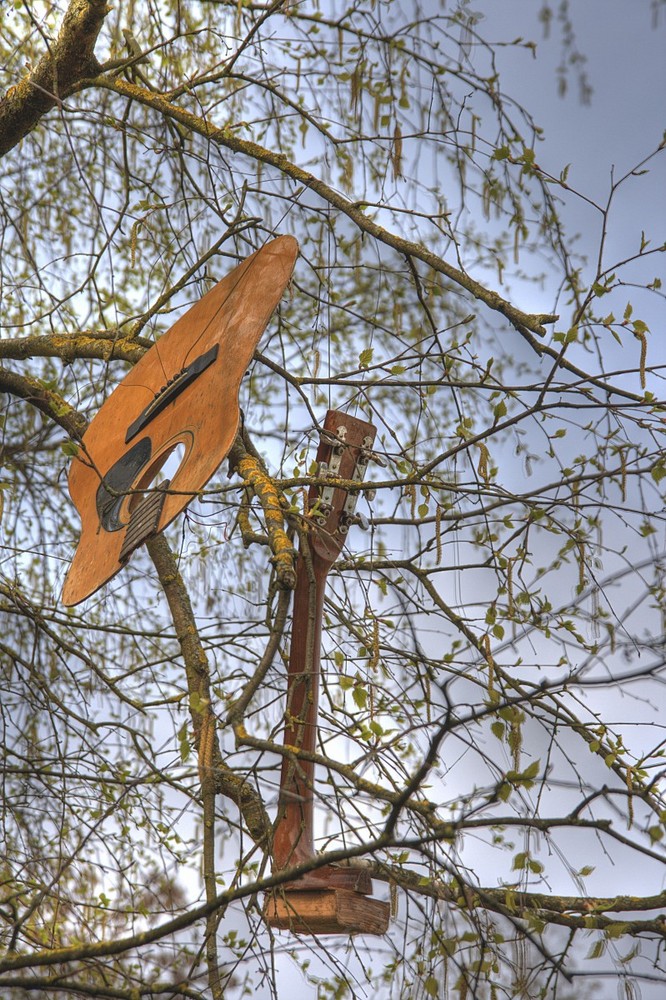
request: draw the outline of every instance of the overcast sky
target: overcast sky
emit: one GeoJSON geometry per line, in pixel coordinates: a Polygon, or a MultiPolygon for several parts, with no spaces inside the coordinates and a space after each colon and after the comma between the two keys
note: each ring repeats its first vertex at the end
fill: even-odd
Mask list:
{"type": "MultiPolygon", "coordinates": [[[[585,68],[592,91],[589,104],[581,104],[575,72],[569,76],[569,89],[564,98],[558,96],[557,67],[562,57],[561,32],[556,18],[560,0],[551,2],[556,14],[547,40],[538,16],[543,4],[537,0],[477,0],[474,7],[485,14],[479,30],[489,40],[508,40],[520,36],[537,42],[536,58],[526,49],[503,49],[498,54],[503,90],[523,102],[546,132],[538,160],[555,176],[570,163],[569,183],[584,194],[600,202],[609,188],[611,167],[615,165],[616,177],[627,171],[659,144],[666,129],[666,5],[660,3],[655,25],[653,0],[572,0],[570,7],[577,48],[586,58],[585,68]]],[[[652,162],[649,177],[639,178],[624,187],[612,237],[614,248],[626,247],[627,227],[638,223],[656,242],[666,240],[666,154],[652,162]]],[[[581,231],[595,226],[596,218],[578,201],[581,231]]]]}

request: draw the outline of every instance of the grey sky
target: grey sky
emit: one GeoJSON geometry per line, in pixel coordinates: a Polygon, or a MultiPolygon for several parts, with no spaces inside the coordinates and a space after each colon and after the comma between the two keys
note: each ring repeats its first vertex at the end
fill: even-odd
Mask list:
{"type": "MultiPolygon", "coordinates": [[[[581,104],[575,70],[570,72],[567,95],[558,97],[557,68],[562,56],[561,32],[555,16],[549,38],[545,39],[538,14],[542,4],[536,0],[480,0],[475,6],[485,17],[479,28],[488,40],[510,40],[520,35],[537,43],[536,59],[527,50],[505,49],[497,54],[504,92],[522,100],[546,132],[539,159],[554,175],[570,163],[569,183],[596,201],[608,190],[611,165],[618,175],[633,167],[638,160],[657,146],[666,130],[666,60],[663,55],[666,32],[666,9],[661,10],[653,28],[653,4],[646,0],[574,0],[570,5],[576,45],[586,60],[584,67],[593,92],[589,103],[581,104]]],[[[666,157],[652,165],[652,180],[642,179],[637,201],[648,207],[644,220],[654,228],[654,237],[664,239],[666,227],[666,157]]],[[[637,204],[627,191],[623,196],[633,208],[637,204]]]]}

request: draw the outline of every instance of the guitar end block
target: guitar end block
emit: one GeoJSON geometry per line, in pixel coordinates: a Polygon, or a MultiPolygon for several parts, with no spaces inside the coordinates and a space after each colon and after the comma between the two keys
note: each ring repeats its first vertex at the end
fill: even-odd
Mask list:
{"type": "Polygon", "coordinates": [[[273,928],[301,935],[346,934],[363,934],[384,935],[388,930],[390,915],[390,905],[355,890],[340,888],[289,891],[278,887],[265,897],[263,912],[266,923],[273,928]]]}

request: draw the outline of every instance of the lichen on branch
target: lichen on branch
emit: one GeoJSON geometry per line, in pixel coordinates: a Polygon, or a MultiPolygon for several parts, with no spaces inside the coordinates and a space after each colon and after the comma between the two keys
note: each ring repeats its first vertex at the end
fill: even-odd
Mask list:
{"type": "Polygon", "coordinates": [[[280,500],[280,493],[269,475],[265,471],[259,458],[249,453],[246,448],[241,435],[238,435],[229,454],[229,463],[230,471],[235,471],[259,500],[264,514],[268,541],[272,553],[278,587],[284,590],[293,590],[296,584],[295,559],[296,553],[293,545],[285,530],[283,509],[280,500]]]}
{"type": "Polygon", "coordinates": [[[104,0],[72,0],[63,18],[60,30],[53,45],[45,41],[45,50],[33,69],[8,90],[0,100],[0,157],[5,155],[35,127],[41,118],[72,92],[80,81],[99,72],[99,64],[93,52],[104,20],[111,9],[104,0]]]}

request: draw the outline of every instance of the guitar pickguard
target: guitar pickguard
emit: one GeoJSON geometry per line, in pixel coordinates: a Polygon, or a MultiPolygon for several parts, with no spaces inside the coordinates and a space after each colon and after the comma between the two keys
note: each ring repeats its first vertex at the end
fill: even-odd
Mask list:
{"type": "Polygon", "coordinates": [[[109,469],[99,486],[96,496],[96,506],[100,524],[105,531],[111,532],[123,529],[127,524],[120,519],[121,506],[127,493],[140,472],[150,461],[152,453],[152,443],[150,437],[143,437],[109,469]]]}

